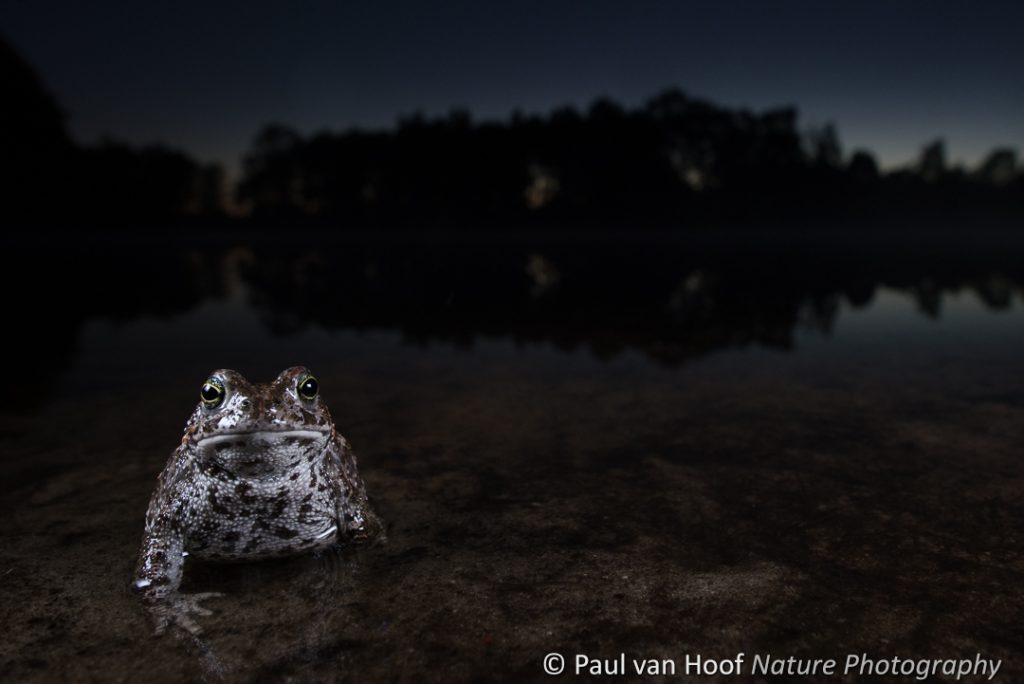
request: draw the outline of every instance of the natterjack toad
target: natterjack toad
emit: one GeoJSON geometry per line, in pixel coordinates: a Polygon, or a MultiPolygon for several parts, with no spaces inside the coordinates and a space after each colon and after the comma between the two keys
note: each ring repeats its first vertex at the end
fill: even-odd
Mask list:
{"type": "Polygon", "coordinates": [[[215,370],[201,387],[201,400],[187,423],[180,446],[173,453],[160,476],[147,511],[145,533],[132,585],[154,609],[160,631],[171,622],[194,634],[200,631],[191,614],[209,614],[197,603],[212,594],[178,595],[186,556],[206,560],[243,560],[299,554],[340,544],[361,542],[382,536],[382,524],[369,505],[355,457],[346,440],[337,433],[328,410],[319,395],[317,381],[306,368],[296,367],[283,371],[270,385],[254,385],[233,370],[215,370]]]}

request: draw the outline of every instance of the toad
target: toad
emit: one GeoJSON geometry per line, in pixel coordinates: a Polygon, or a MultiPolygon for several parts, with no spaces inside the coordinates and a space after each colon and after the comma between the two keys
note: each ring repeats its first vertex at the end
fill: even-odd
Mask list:
{"type": "Polygon", "coordinates": [[[178,592],[186,559],[230,561],[279,557],[317,551],[339,545],[383,540],[383,525],[370,506],[352,449],[337,431],[312,373],[302,366],[284,370],[273,382],[264,385],[250,383],[239,373],[227,369],[214,371],[201,386],[200,400],[187,423],[181,443],[164,467],[146,513],[145,532],[132,584],[153,611],[159,633],[172,624],[196,635],[201,631],[193,616],[210,614],[199,602],[218,594],[183,595],[178,592]]]}

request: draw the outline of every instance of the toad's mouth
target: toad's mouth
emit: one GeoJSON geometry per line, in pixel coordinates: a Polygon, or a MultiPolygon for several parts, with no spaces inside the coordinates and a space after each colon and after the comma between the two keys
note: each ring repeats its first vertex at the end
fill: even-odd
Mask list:
{"type": "Polygon", "coordinates": [[[227,433],[223,433],[198,440],[196,444],[201,447],[211,446],[222,443],[269,442],[278,442],[292,439],[307,440],[317,440],[326,438],[329,433],[324,430],[294,429],[277,430],[257,429],[255,430],[244,430],[227,433]]]}

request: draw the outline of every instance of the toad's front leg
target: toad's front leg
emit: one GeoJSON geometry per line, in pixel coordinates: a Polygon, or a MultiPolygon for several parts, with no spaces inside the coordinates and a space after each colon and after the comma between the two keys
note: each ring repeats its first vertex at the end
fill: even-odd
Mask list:
{"type": "Polygon", "coordinates": [[[183,536],[177,526],[166,516],[158,516],[148,524],[133,579],[132,588],[141,595],[155,622],[157,634],[161,634],[171,625],[195,636],[203,631],[193,616],[207,616],[212,613],[198,604],[203,600],[222,595],[217,592],[212,592],[183,595],[178,592],[183,573],[185,556],[183,536]]]}

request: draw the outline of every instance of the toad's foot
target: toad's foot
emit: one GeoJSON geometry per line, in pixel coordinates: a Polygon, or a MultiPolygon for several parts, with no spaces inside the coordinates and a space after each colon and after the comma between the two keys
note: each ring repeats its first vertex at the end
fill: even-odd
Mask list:
{"type": "Polygon", "coordinates": [[[349,533],[349,537],[350,543],[369,546],[379,546],[387,543],[386,527],[380,517],[376,515],[373,511],[368,510],[364,512],[364,518],[361,526],[351,529],[349,533]]]}
{"type": "Polygon", "coordinates": [[[224,596],[219,592],[206,592],[193,594],[174,594],[150,604],[149,608],[156,624],[155,635],[163,635],[170,626],[181,630],[194,637],[202,635],[202,629],[193,616],[207,616],[212,615],[212,611],[199,605],[201,601],[224,596]]]}

